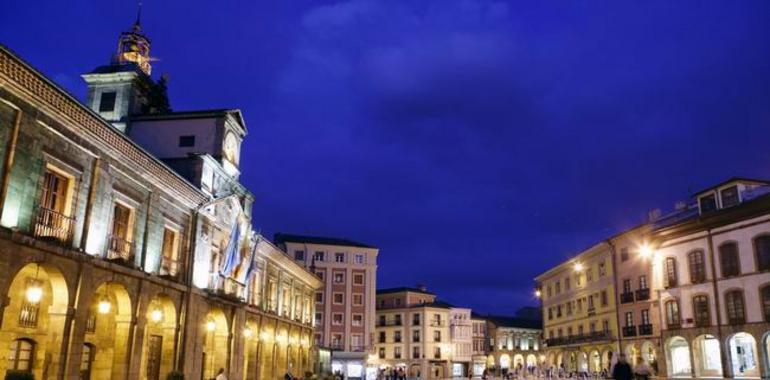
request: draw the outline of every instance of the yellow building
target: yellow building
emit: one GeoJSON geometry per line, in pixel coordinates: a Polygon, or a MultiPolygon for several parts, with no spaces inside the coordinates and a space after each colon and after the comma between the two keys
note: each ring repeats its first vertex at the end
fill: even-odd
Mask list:
{"type": "Polygon", "coordinates": [[[618,351],[618,328],[614,282],[612,246],[605,241],[592,247],[535,278],[541,296],[543,315],[543,332],[546,339],[546,364],[556,369],[561,368],[567,371],[578,371],[599,372],[604,369],[609,369],[614,353],[618,351]]]}

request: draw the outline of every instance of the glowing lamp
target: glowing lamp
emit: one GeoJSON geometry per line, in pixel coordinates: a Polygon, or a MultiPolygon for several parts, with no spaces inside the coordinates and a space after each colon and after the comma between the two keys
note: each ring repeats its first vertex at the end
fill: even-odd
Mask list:
{"type": "Polygon", "coordinates": [[[163,314],[161,310],[158,308],[157,308],[152,311],[150,316],[151,316],[152,321],[156,323],[160,322],[163,318],[163,314]]]}
{"type": "Polygon", "coordinates": [[[653,253],[653,251],[651,247],[649,245],[645,244],[640,247],[639,252],[642,257],[647,258],[652,257],[653,253]]]}
{"type": "Polygon", "coordinates": [[[260,334],[260,339],[265,342],[267,342],[271,340],[271,337],[269,333],[265,331],[260,334]]]}
{"type": "Polygon", "coordinates": [[[577,261],[574,265],[574,269],[576,272],[580,272],[583,271],[584,267],[582,263],[578,262],[577,261]]]}
{"type": "Polygon", "coordinates": [[[248,339],[252,337],[253,333],[252,329],[251,328],[247,326],[243,331],[243,333],[244,337],[248,339]]]}
{"type": "Polygon", "coordinates": [[[207,331],[211,332],[215,330],[216,326],[216,324],[213,320],[209,320],[206,324],[206,327],[207,331]]]}
{"type": "Polygon", "coordinates": [[[28,302],[32,304],[38,304],[42,298],[43,292],[42,287],[38,281],[33,281],[28,287],[26,291],[26,297],[28,302]]]}
{"type": "Polygon", "coordinates": [[[108,297],[103,297],[98,304],[98,312],[101,314],[106,314],[110,312],[111,310],[111,302],[106,298],[108,297]]]}
{"type": "Polygon", "coordinates": [[[536,289],[534,293],[535,297],[540,298],[541,296],[541,291],[538,289],[536,289]]]}

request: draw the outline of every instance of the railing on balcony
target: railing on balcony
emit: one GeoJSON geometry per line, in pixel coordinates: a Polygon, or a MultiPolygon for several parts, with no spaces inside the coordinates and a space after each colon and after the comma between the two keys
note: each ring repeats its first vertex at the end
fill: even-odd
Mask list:
{"type": "Polygon", "coordinates": [[[351,351],[354,352],[365,352],[367,351],[367,347],[363,345],[351,345],[351,351]]]}
{"type": "Polygon", "coordinates": [[[653,333],[653,328],[652,324],[641,324],[638,326],[639,330],[639,335],[643,336],[646,335],[652,335],[653,333]]]}
{"type": "Polygon", "coordinates": [[[378,320],[377,325],[378,327],[395,326],[401,326],[403,325],[401,321],[395,320],[378,320]]]}
{"type": "Polygon", "coordinates": [[[160,276],[163,276],[175,278],[179,271],[179,261],[175,260],[165,257],[161,258],[161,263],[159,273],[160,276]]]}
{"type": "Polygon", "coordinates": [[[33,233],[36,237],[43,238],[50,238],[63,243],[68,243],[71,239],[75,219],[54,210],[38,207],[36,213],[33,233]]]}
{"type": "Polygon", "coordinates": [[[127,263],[133,263],[133,242],[127,240],[121,237],[114,235],[110,235],[108,243],[107,256],[107,260],[114,260],[121,261],[127,263]]]}
{"type": "Polygon", "coordinates": [[[694,319],[694,323],[695,327],[707,327],[710,325],[710,321],[707,315],[706,317],[698,318],[697,317],[694,319]]]}
{"type": "Polygon", "coordinates": [[[598,331],[594,332],[585,334],[562,337],[554,338],[550,338],[546,340],[546,344],[551,347],[564,345],[586,343],[586,342],[601,341],[612,340],[613,338],[611,331],[598,331]]]}
{"type": "Polygon", "coordinates": [[[435,327],[442,327],[446,326],[446,322],[443,320],[431,320],[430,322],[430,326],[435,327]]]}
{"type": "Polygon", "coordinates": [[[630,292],[627,292],[621,293],[620,298],[620,302],[624,304],[634,302],[634,293],[629,291],[630,292]]]}
{"type": "MultiPolygon", "coordinates": [[[[217,272],[211,274],[210,285],[209,290],[223,296],[236,299],[243,301],[246,297],[246,285],[231,278],[223,276],[217,272]]],[[[275,313],[274,302],[269,302],[268,310],[275,313]]]]}
{"type": "Polygon", "coordinates": [[[20,311],[19,316],[18,324],[20,327],[33,328],[37,326],[39,311],[39,304],[31,304],[25,302],[21,307],[20,311]]]}
{"type": "Polygon", "coordinates": [[[646,289],[640,289],[636,290],[635,294],[637,302],[638,301],[644,301],[649,299],[650,297],[650,292],[649,288],[644,288],[646,289]]]}
{"type": "Polygon", "coordinates": [[[622,333],[624,337],[632,337],[637,335],[637,331],[636,326],[624,326],[622,329],[622,333]]]}
{"type": "Polygon", "coordinates": [[[596,314],[596,310],[595,307],[589,307],[587,310],[587,314],[588,316],[592,316],[596,314]]]}
{"type": "Polygon", "coordinates": [[[729,318],[728,319],[728,324],[731,325],[741,325],[746,323],[744,322],[746,322],[744,317],[731,317],[729,318]]]}

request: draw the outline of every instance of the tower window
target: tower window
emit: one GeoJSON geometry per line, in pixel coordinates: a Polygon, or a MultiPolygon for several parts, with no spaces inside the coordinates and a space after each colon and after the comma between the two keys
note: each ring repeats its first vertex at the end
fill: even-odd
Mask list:
{"type": "Polygon", "coordinates": [[[179,137],[179,147],[194,147],[195,145],[195,136],[193,135],[185,135],[179,137]]]}
{"type": "Polygon", "coordinates": [[[116,99],[116,92],[103,92],[101,95],[99,108],[99,112],[110,112],[114,111],[116,99]]]}

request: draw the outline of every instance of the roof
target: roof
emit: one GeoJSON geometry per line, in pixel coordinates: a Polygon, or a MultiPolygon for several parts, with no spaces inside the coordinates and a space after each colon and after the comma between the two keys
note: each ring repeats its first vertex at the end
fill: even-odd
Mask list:
{"type": "Polygon", "coordinates": [[[229,115],[232,115],[243,129],[245,134],[246,130],[245,122],[241,112],[239,109],[208,109],[204,110],[197,110],[179,111],[154,114],[134,115],[130,116],[132,121],[166,120],[178,120],[189,119],[210,118],[221,117],[229,115]]]}
{"type": "Polygon", "coordinates": [[[103,74],[125,72],[133,72],[141,76],[146,77],[149,79],[150,77],[146,75],[136,63],[132,62],[126,62],[128,63],[116,64],[111,64],[107,65],[99,66],[86,74],[103,74]]]}
{"type": "Polygon", "coordinates": [[[288,243],[286,242],[324,245],[330,245],[343,246],[367,248],[378,248],[376,247],[362,243],[342,238],[297,235],[281,233],[276,233],[273,240],[277,243],[288,243]]]}
{"type": "Polygon", "coordinates": [[[498,326],[503,327],[515,327],[533,329],[542,329],[542,321],[523,318],[518,317],[489,315],[483,316],[479,315],[479,319],[485,319],[490,322],[498,326]]]}
{"type": "Polygon", "coordinates": [[[699,191],[693,193],[693,196],[697,196],[702,194],[706,192],[712,191],[717,188],[733,182],[749,182],[761,184],[770,184],[770,181],[760,179],[744,177],[732,177],[719,183],[708,187],[699,191]]]}
{"type": "Polygon", "coordinates": [[[434,295],[436,294],[426,291],[422,290],[418,288],[408,287],[396,287],[392,288],[379,289],[375,292],[379,295],[382,294],[388,294],[406,292],[411,292],[425,294],[430,295],[434,295]]]}

